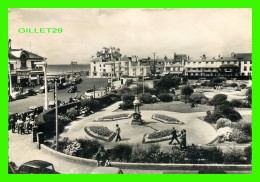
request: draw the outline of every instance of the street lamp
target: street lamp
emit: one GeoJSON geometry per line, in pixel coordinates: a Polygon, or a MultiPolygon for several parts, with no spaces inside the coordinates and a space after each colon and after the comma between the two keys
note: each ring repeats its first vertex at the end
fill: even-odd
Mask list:
{"type": "Polygon", "coordinates": [[[48,93],[47,82],[47,69],[46,71],[47,65],[46,59],[45,57],[44,61],[40,62],[36,62],[35,65],[43,67],[44,73],[44,77],[45,91],[45,110],[48,110],[49,107],[48,102],[48,98],[47,91],[48,93]]]}

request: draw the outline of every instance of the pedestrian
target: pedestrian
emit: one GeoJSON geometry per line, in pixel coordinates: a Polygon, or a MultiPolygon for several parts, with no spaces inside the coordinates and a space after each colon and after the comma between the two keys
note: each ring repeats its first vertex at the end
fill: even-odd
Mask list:
{"type": "Polygon", "coordinates": [[[116,124],[116,135],[117,133],[116,138],[116,143],[118,140],[121,141],[121,135],[120,137],[121,130],[118,124],[116,124]]]}
{"type": "Polygon", "coordinates": [[[25,134],[25,130],[26,131],[28,135],[29,133],[29,120],[26,120],[24,123],[23,129],[25,134]]]}
{"type": "Polygon", "coordinates": [[[103,146],[102,145],[99,149],[97,155],[96,153],[97,167],[100,166],[105,166],[105,167],[109,165],[110,165],[109,158],[106,151],[105,150],[103,146]]]}
{"type": "Polygon", "coordinates": [[[15,131],[15,121],[13,117],[11,115],[10,120],[10,121],[12,132],[13,134],[15,131]]]}
{"type": "Polygon", "coordinates": [[[24,131],[23,130],[23,125],[24,123],[21,117],[21,115],[17,121],[18,129],[18,135],[20,133],[21,135],[24,131]]]}
{"type": "Polygon", "coordinates": [[[181,132],[181,134],[180,139],[181,137],[180,145],[180,149],[186,149],[186,131],[184,128],[181,132]]]}
{"type": "Polygon", "coordinates": [[[171,144],[172,144],[173,140],[176,140],[178,143],[179,145],[180,143],[177,137],[177,132],[174,126],[171,133],[172,137],[170,142],[168,143],[171,144]]]}

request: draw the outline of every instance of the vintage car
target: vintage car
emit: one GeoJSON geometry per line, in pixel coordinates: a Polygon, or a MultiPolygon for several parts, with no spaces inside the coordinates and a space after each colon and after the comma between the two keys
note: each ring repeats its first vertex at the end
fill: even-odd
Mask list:
{"type": "Polygon", "coordinates": [[[98,167],[94,168],[91,172],[90,170],[90,174],[123,174],[123,172],[120,168],[116,167],[98,167]]]}
{"type": "Polygon", "coordinates": [[[27,89],[25,93],[27,96],[32,96],[37,94],[35,90],[31,89],[27,89]]]}
{"type": "Polygon", "coordinates": [[[68,93],[72,93],[77,92],[77,86],[73,85],[71,85],[68,90],[68,93]]]}
{"type": "MultiPolygon", "coordinates": [[[[40,87],[39,93],[40,92],[41,93],[45,93],[45,86],[44,86],[40,87]]],[[[50,89],[50,88],[49,84],[47,87],[48,93],[50,89]]]]}
{"type": "Polygon", "coordinates": [[[18,168],[17,167],[13,162],[10,162],[9,164],[10,172],[20,174],[61,174],[57,172],[56,172],[54,168],[53,164],[46,161],[38,160],[31,160],[33,161],[29,161],[23,164],[18,168]]]}

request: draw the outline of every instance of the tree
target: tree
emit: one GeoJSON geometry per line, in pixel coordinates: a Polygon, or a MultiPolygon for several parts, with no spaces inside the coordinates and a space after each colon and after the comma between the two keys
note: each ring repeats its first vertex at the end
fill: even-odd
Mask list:
{"type": "Polygon", "coordinates": [[[247,99],[249,104],[252,104],[252,87],[248,88],[246,95],[247,95],[247,99]]]}
{"type": "Polygon", "coordinates": [[[177,88],[179,86],[180,82],[180,78],[173,77],[169,75],[163,77],[157,81],[154,82],[154,88],[159,91],[158,92],[162,93],[169,92],[170,89],[173,88],[177,88]]]}

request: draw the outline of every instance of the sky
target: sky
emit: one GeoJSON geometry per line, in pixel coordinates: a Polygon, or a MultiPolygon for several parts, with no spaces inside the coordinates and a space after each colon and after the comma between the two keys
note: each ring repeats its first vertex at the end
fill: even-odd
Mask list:
{"type": "Polygon", "coordinates": [[[9,25],[8,35],[12,42],[12,48],[21,48],[32,52],[47,58],[48,64],[68,64],[72,61],[76,61],[80,64],[88,64],[93,56],[105,46],[107,47],[112,46],[120,49],[122,56],[126,55],[129,56],[136,55],[140,58],[153,57],[153,53],[156,53],[156,57],[162,58],[166,55],[169,58],[173,58],[174,53],[181,54],[186,54],[193,58],[197,58],[204,54],[210,57],[217,57],[219,54],[223,56],[230,56],[231,52],[252,52],[252,9],[9,9],[9,13],[8,17],[9,25]],[[63,33],[19,33],[18,28],[29,28],[38,30],[41,28],[63,28],[63,33]]]}

